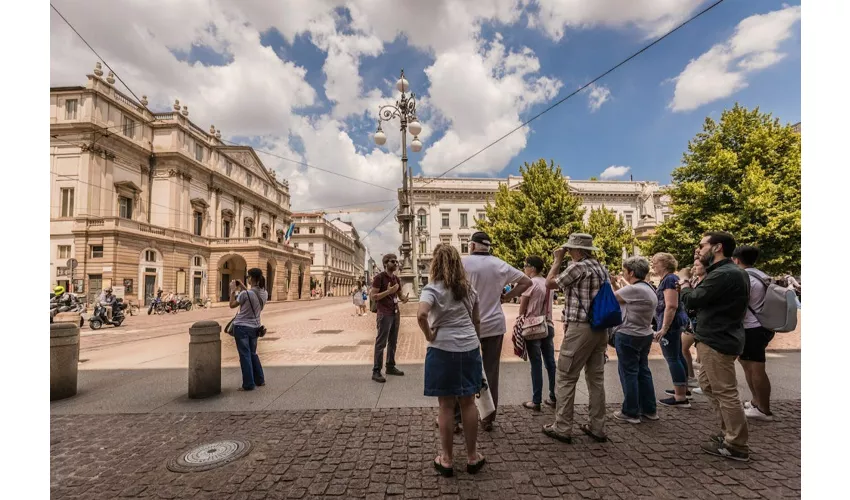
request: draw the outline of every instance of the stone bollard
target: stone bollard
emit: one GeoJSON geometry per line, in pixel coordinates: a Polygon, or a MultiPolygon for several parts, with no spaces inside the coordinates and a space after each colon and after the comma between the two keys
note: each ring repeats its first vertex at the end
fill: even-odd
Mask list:
{"type": "Polygon", "coordinates": [[[50,325],[50,400],[54,401],[71,397],[77,394],[78,367],[79,353],[79,328],[76,323],[59,322],[50,325]]]}
{"type": "Polygon", "coordinates": [[[188,372],[188,397],[192,399],[201,399],[216,395],[221,393],[221,341],[220,337],[221,327],[217,321],[200,321],[193,324],[189,331],[190,337],[188,372]]]}
{"type": "MultiPolygon", "coordinates": [[[[53,323],[69,323],[77,325],[82,329],[81,323],[82,317],[80,313],[76,312],[63,312],[57,314],[54,318],[53,323]]],[[[78,340],[77,345],[77,355],[79,360],[80,352],[80,348],[81,344],[78,340]]]]}

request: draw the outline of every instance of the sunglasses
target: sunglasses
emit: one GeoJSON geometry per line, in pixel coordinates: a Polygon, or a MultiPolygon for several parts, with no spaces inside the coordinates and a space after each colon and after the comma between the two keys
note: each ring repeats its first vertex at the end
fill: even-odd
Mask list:
{"type": "Polygon", "coordinates": [[[398,263],[398,260],[392,259],[394,260],[389,260],[388,263],[398,263]]]}

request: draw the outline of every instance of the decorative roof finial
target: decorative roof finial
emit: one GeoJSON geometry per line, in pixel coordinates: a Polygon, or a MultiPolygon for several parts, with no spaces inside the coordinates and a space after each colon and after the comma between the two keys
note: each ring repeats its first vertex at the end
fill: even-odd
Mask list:
{"type": "Polygon", "coordinates": [[[184,116],[188,116],[189,112],[188,111],[188,106],[184,105],[183,107],[182,114],[184,116]]]}
{"type": "Polygon", "coordinates": [[[108,74],[106,81],[111,85],[114,85],[115,81],[114,74],[111,70],[108,74]]]}
{"type": "Polygon", "coordinates": [[[216,129],[215,137],[218,139],[222,138],[221,137],[221,133],[220,130],[216,129]]]}
{"type": "Polygon", "coordinates": [[[209,130],[210,135],[215,135],[215,129],[214,125],[211,125],[210,128],[210,132],[209,130]]]}
{"type": "Polygon", "coordinates": [[[100,62],[96,62],[94,73],[99,78],[103,76],[102,66],[100,62]]]}
{"type": "Polygon", "coordinates": [[[141,104],[146,107],[148,103],[148,100],[146,95],[143,95],[141,99],[141,104]]]}

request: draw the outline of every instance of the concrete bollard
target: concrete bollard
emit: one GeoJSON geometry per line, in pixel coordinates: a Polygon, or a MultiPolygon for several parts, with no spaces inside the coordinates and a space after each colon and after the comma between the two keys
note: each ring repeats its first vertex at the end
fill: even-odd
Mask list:
{"type": "Polygon", "coordinates": [[[50,325],[50,401],[65,399],[76,395],[77,391],[79,349],[79,328],[76,323],[59,322],[50,325]]]}
{"type": "MultiPolygon", "coordinates": [[[[82,329],[81,322],[81,314],[76,312],[65,312],[59,313],[54,317],[53,323],[69,323],[77,325],[82,329]]],[[[77,355],[79,360],[80,352],[80,348],[81,344],[78,340],[77,345],[77,355]]]]}
{"type": "Polygon", "coordinates": [[[201,399],[216,395],[221,393],[221,327],[217,321],[200,321],[193,324],[189,331],[190,337],[188,372],[188,397],[192,399],[201,399]]]}

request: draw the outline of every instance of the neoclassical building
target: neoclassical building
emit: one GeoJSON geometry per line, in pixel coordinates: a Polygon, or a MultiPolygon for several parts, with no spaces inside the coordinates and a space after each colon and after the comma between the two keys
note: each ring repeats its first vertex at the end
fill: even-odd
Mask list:
{"type": "Polygon", "coordinates": [[[60,283],[76,293],[92,297],[108,285],[130,300],[144,302],[159,289],[213,302],[226,301],[231,279],[244,280],[248,268],[259,267],[265,274],[272,301],[292,300],[309,297],[310,252],[284,245],[284,232],[291,219],[289,186],[262,163],[252,148],[226,145],[215,126],[206,131],[189,120],[187,106],[175,101],[172,111],[151,114],[144,95],[140,103],[115,89],[112,74],[104,78],[99,63],[84,86],[50,88],[51,258],[51,286],[60,283]]]}
{"type": "Polygon", "coordinates": [[[295,225],[292,237],[292,245],[297,249],[304,249],[313,255],[313,264],[311,268],[311,276],[318,284],[317,289],[324,294],[330,293],[336,296],[347,295],[359,281],[364,280],[365,248],[360,241],[359,234],[352,224],[339,219],[327,220],[323,212],[306,212],[292,214],[295,225]]]}
{"type": "MultiPolygon", "coordinates": [[[[415,216],[415,228],[412,236],[414,261],[420,275],[420,285],[427,283],[432,250],[439,243],[453,244],[462,254],[468,254],[470,237],[476,230],[476,221],[485,217],[485,207],[488,202],[493,203],[499,186],[505,184],[511,189],[516,188],[522,181],[522,176],[510,176],[506,178],[429,178],[420,176],[413,178],[413,212],[415,216]]],[[[585,223],[592,208],[604,207],[615,211],[632,228],[639,239],[650,235],[656,226],[670,216],[669,197],[663,194],[657,182],[633,181],[609,181],[575,180],[565,177],[571,191],[582,199],[585,211],[585,223]]],[[[626,249],[632,254],[638,249],[626,249]]]]}

